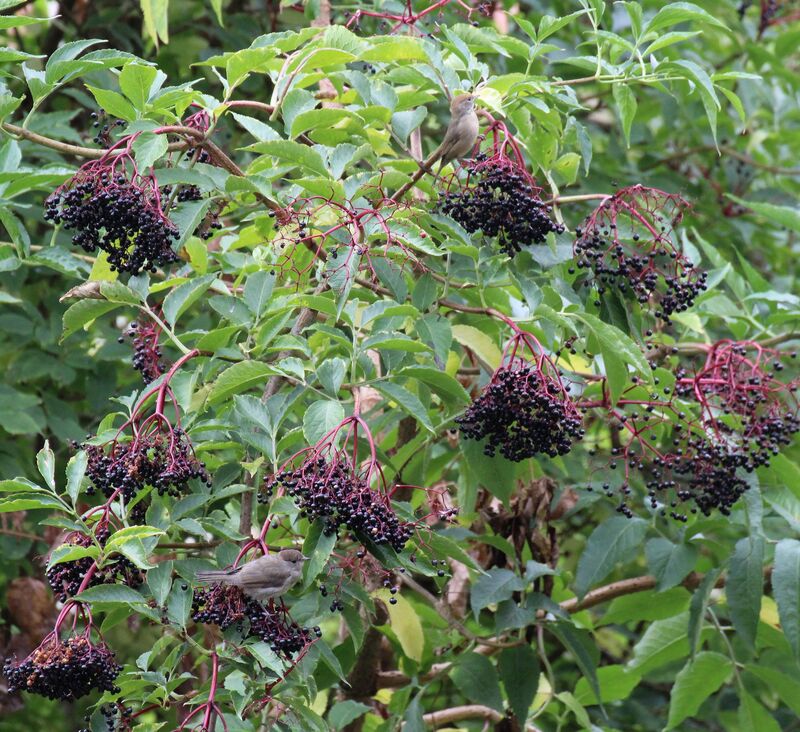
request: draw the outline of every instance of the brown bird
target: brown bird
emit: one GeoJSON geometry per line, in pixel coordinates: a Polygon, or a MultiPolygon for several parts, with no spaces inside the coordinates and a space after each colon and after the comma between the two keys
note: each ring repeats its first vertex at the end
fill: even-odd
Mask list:
{"type": "Polygon", "coordinates": [[[299,579],[302,573],[303,562],[308,559],[297,549],[284,549],[275,554],[264,556],[233,569],[223,570],[201,571],[196,573],[196,577],[200,582],[225,584],[237,586],[247,595],[257,600],[264,600],[278,597],[288,591],[299,579]]]}
{"type": "Polygon", "coordinates": [[[479,122],[475,107],[475,94],[462,94],[453,98],[450,106],[451,112],[451,118],[444,139],[441,144],[429,157],[423,164],[423,168],[429,169],[438,159],[439,162],[439,172],[447,164],[465,156],[471,151],[477,139],[479,131],[479,122]]]}

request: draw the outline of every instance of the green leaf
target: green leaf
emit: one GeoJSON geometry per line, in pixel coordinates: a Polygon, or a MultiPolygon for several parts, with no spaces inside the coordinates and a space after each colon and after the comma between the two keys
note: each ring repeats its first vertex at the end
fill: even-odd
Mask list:
{"type": "Polygon", "coordinates": [[[312,403],[305,412],[303,418],[303,433],[308,444],[313,446],[345,419],[344,409],[338,401],[320,400],[312,403]]]}
{"type": "Polygon", "coordinates": [[[769,203],[751,201],[747,201],[731,194],[725,193],[726,197],[762,216],[775,225],[783,226],[795,232],[800,233],[800,210],[794,207],[776,205],[769,203]]]}
{"type": "Polygon", "coordinates": [[[142,299],[136,291],[124,284],[118,281],[103,281],[100,285],[100,291],[104,298],[110,302],[137,306],[141,304],[142,299]]]}
{"type": "Polygon", "coordinates": [[[685,611],[689,605],[691,597],[688,591],[680,586],[661,592],[653,590],[626,595],[614,599],[606,612],[599,621],[605,624],[628,624],[626,623],[660,620],[671,617],[678,613],[685,611]]]}
{"type": "Polygon", "coordinates": [[[592,586],[600,582],[612,571],[616,564],[622,561],[629,561],[636,556],[636,551],[639,547],[648,529],[648,524],[645,520],[637,518],[629,519],[623,516],[613,516],[601,524],[593,531],[579,560],[576,575],[576,592],[579,598],[583,597],[592,586]]]}
{"type": "Polygon", "coordinates": [[[66,492],[74,506],[80,491],[82,481],[85,474],[88,463],[88,458],[87,453],[83,450],[81,450],[68,461],[66,472],[66,492]]]}
{"type": "Polygon", "coordinates": [[[249,150],[269,155],[288,165],[304,168],[324,177],[330,177],[330,174],[320,154],[307,146],[293,141],[283,140],[267,140],[250,147],[249,150]]]}
{"type": "Polygon", "coordinates": [[[686,719],[695,716],[704,701],[724,684],[732,672],[733,664],[728,657],[716,652],[701,652],[688,662],[677,675],[670,694],[670,702],[667,729],[673,729],[686,719]]]}
{"type": "Polygon", "coordinates": [[[644,676],[650,671],[674,660],[687,656],[689,649],[689,644],[686,631],[689,613],[685,612],[670,618],[656,621],[649,625],[644,634],[636,644],[628,668],[634,670],[644,676]]]}
{"type": "Polygon", "coordinates": [[[462,694],[474,703],[486,705],[502,713],[503,705],[497,672],[490,660],[483,655],[472,652],[459,654],[458,659],[450,672],[450,678],[462,694]]]}
{"type": "Polygon", "coordinates": [[[703,627],[704,618],[712,592],[721,573],[721,568],[715,568],[708,572],[691,598],[687,635],[689,642],[691,655],[694,656],[699,646],[703,627]]]}
{"type": "Polygon", "coordinates": [[[372,712],[372,707],[348,698],[347,700],[336,702],[326,716],[333,730],[342,730],[368,712],[372,712]]]}
{"type": "Polygon", "coordinates": [[[503,649],[498,658],[498,668],[501,680],[510,706],[516,717],[522,724],[526,719],[538,687],[539,677],[539,663],[537,653],[528,645],[521,645],[503,649]]]}
{"type": "Polygon", "coordinates": [[[144,19],[144,24],[148,34],[157,47],[160,41],[166,44],[169,40],[168,31],[168,18],[169,0],[140,0],[140,4],[144,19]]]}
{"type": "Polygon", "coordinates": [[[747,673],[755,676],[765,683],[768,687],[776,693],[784,704],[800,717],[800,681],[795,674],[791,676],[774,668],[749,664],[746,668],[747,673]]]}
{"type": "Polygon", "coordinates": [[[179,577],[173,583],[172,589],[168,596],[166,604],[167,616],[173,623],[185,628],[190,617],[193,593],[191,586],[179,577]]]}
{"type": "Polygon", "coordinates": [[[657,14],[650,20],[645,29],[645,33],[653,33],[667,27],[690,21],[695,21],[709,24],[717,27],[726,28],[725,24],[717,18],[693,3],[685,2],[671,2],[661,8],[657,14]]]}
{"type": "Polygon", "coordinates": [[[619,110],[620,119],[627,146],[630,147],[630,135],[632,123],[636,114],[637,106],[636,98],[632,90],[623,82],[617,82],[612,85],[613,96],[619,110]]]}
{"type": "Polygon", "coordinates": [[[420,401],[418,397],[403,387],[392,382],[382,380],[374,383],[373,387],[387,398],[395,402],[408,414],[413,417],[432,433],[436,433],[427,410],[420,401]]]}
{"type": "Polygon", "coordinates": [[[40,475],[44,478],[46,483],[52,491],[55,491],[55,456],[49,445],[49,441],[47,439],[41,450],[37,454],[36,459],[37,465],[40,475]]]}
{"type": "Polygon", "coordinates": [[[163,314],[170,327],[174,327],[175,323],[180,316],[185,311],[204,294],[216,277],[212,274],[185,282],[169,292],[165,298],[162,306],[163,314]]]}
{"type": "Polygon", "coordinates": [[[326,565],[336,544],[336,532],[328,535],[323,531],[324,523],[321,519],[313,522],[306,536],[303,546],[303,552],[310,560],[304,564],[304,589],[309,587],[326,565]]]}
{"type": "Polygon", "coordinates": [[[133,122],[136,118],[136,111],[130,103],[120,94],[116,92],[95,87],[87,84],[86,86],[92,94],[100,107],[110,115],[124,120],[128,122],[133,122]]]}
{"type": "Polygon", "coordinates": [[[759,621],[764,582],[763,571],[765,544],[764,538],[760,536],[751,536],[737,542],[730,562],[726,587],[727,602],[735,629],[740,637],[751,649],[755,649],[755,644],[759,621]]]}
{"type": "Polygon", "coordinates": [[[483,332],[472,326],[458,324],[452,327],[452,336],[457,342],[471,350],[489,369],[493,371],[500,365],[502,358],[502,353],[493,340],[483,332]]]}
{"type": "Polygon", "coordinates": [[[48,568],[52,567],[60,563],[69,562],[88,557],[95,559],[99,556],[99,550],[97,546],[93,545],[86,547],[69,544],[62,544],[54,549],[50,554],[48,561],[48,568]]]}
{"type": "Polygon", "coordinates": [[[781,728],[772,716],[755,698],[745,691],[741,691],[739,695],[740,703],[737,716],[739,724],[739,732],[781,732],[781,728]]]}
{"type": "Polygon", "coordinates": [[[266,270],[261,270],[249,275],[245,283],[243,294],[244,300],[254,317],[258,320],[264,313],[271,300],[276,278],[274,273],[266,270]]]}
{"type": "Polygon", "coordinates": [[[772,578],[772,586],[777,605],[782,629],[791,647],[796,659],[800,661],[800,541],[792,539],[784,539],[779,541],[775,549],[775,557],[772,578]]]}
{"type": "Polygon", "coordinates": [[[591,689],[597,699],[603,699],[597,675],[597,649],[591,637],[586,631],[575,628],[571,623],[564,621],[559,621],[548,626],[548,630],[554,634],[573,657],[583,676],[588,682],[591,689]]]}
{"type": "Polygon", "coordinates": [[[475,615],[476,619],[482,609],[490,605],[499,603],[512,597],[513,593],[524,590],[526,585],[520,576],[508,569],[495,567],[478,577],[472,586],[470,598],[471,606],[475,615]]]}
{"type": "Polygon", "coordinates": [[[445,372],[423,366],[412,366],[400,370],[397,374],[398,377],[406,377],[414,379],[426,384],[444,400],[461,406],[470,402],[469,395],[459,381],[445,372]]]}
{"type": "Polygon", "coordinates": [[[152,167],[154,163],[163,157],[168,152],[168,143],[166,135],[144,132],[136,138],[132,146],[134,151],[137,164],[140,170],[144,171],[152,167]]]}
{"type": "Polygon", "coordinates": [[[422,660],[425,643],[425,637],[420,619],[414,607],[401,594],[391,595],[387,588],[382,588],[376,592],[375,596],[383,600],[387,607],[389,614],[391,627],[400,644],[404,654],[409,658],[418,662],[422,660]],[[389,597],[394,597],[396,604],[389,603],[389,597]]]}
{"type": "Polygon", "coordinates": [[[261,362],[255,361],[243,361],[233,365],[221,373],[213,383],[207,397],[207,401],[209,405],[215,404],[233,395],[244,391],[257,384],[263,383],[269,377],[278,373],[275,369],[261,362]]]}
{"type": "Polygon", "coordinates": [[[99,317],[119,307],[119,304],[105,301],[93,300],[86,299],[78,301],[69,307],[65,312],[63,318],[63,333],[61,338],[61,342],[80,329],[86,327],[99,317]]]}
{"type": "Polygon", "coordinates": [[[90,603],[103,603],[146,604],[145,598],[138,592],[124,585],[117,585],[104,584],[88,588],[75,597],[80,601],[90,603]]]}
{"type": "Polygon", "coordinates": [[[579,679],[575,687],[575,698],[580,704],[587,706],[623,700],[628,698],[641,679],[639,675],[620,665],[611,665],[598,668],[596,673],[601,691],[600,701],[591,689],[586,678],[579,679]]]}
{"type": "Polygon", "coordinates": [[[143,111],[150,96],[150,91],[155,80],[158,72],[154,66],[135,63],[129,63],[122,68],[119,74],[119,82],[121,90],[137,110],[143,111]]]}
{"type": "Polygon", "coordinates": [[[597,317],[587,313],[565,313],[570,317],[580,320],[590,329],[599,342],[604,361],[606,365],[612,404],[616,404],[619,396],[628,383],[627,368],[620,369],[616,366],[620,361],[634,368],[648,383],[652,381],[652,372],[646,359],[641,350],[631,338],[619,329],[602,321],[597,317]],[[613,365],[609,373],[609,364],[613,365]]]}
{"type": "Polygon", "coordinates": [[[164,531],[152,526],[141,525],[137,526],[127,527],[114,532],[108,540],[104,548],[107,553],[118,550],[126,543],[130,541],[143,539],[163,535],[164,531]]]}
{"type": "Polygon", "coordinates": [[[169,593],[172,582],[173,560],[165,560],[157,563],[155,567],[147,571],[147,584],[156,603],[159,608],[163,606],[169,593]]]}
{"type": "Polygon", "coordinates": [[[64,506],[54,496],[38,493],[32,493],[30,494],[18,494],[13,497],[0,500],[0,513],[5,513],[38,509],[51,508],[57,508],[63,510],[64,506]]]}
{"type": "Polygon", "coordinates": [[[694,546],[683,544],[675,544],[664,538],[655,538],[648,541],[645,548],[649,570],[656,578],[658,582],[657,589],[663,591],[680,583],[695,566],[699,552],[694,546]]]}

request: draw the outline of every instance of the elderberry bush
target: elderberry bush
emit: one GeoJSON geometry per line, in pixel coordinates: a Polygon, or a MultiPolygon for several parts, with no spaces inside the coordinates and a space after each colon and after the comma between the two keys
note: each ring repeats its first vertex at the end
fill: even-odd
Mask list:
{"type": "Polygon", "coordinates": [[[216,584],[208,588],[199,588],[194,590],[192,605],[192,617],[195,622],[216,625],[223,630],[233,627],[251,637],[257,638],[268,644],[277,655],[291,661],[291,655],[299,652],[322,634],[319,628],[303,628],[290,619],[287,613],[271,604],[267,607],[253,599],[246,596],[238,586],[216,584]]]}
{"type": "Polygon", "coordinates": [[[310,521],[321,519],[326,536],[336,534],[341,526],[345,526],[363,539],[368,539],[376,544],[389,544],[396,552],[401,552],[414,532],[413,523],[400,521],[384,495],[370,488],[364,477],[356,472],[347,456],[338,455],[330,461],[321,456],[310,459],[297,469],[282,471],[266,484],[260,500],[266,500],[271,494],[275,486],[282,486],[310,521]]]}
{"type": "Polygon", "coordinates": [[[484,451],[487,456],[494,456],[497,450],[508,460],[518,462],[539,454],[545,454],[554,457],[567,454],[571,449],[573,441],[581,439],[584,433],[580,414],[566,395],[558,382],[533,369],[530,365],[515,363],[499,369],[480,395],[456,421],[464,437],[480,441],[486,437],[484,451]]]}
{"type": "MultiPolygon", "coordinates": [[[[46,577],[56,598],[62,602],[77,594],[86,575],[95,562],[90,556],[59,563],[47,568],[46,577]]],[[[92,575],[87,585],[89,587],[104,584],[123,584],[135,589],[143,583],[145,574],[123,555],[117,555],[102,567],[98,567],[92,575]]],[[[62,545],[85,547],[91,546],[93,542],[90,536],[77,531],[69,534],[62,545]]],[[[105,546],[110,534],[107,526],[95,529],[95,536],[101,546],[105,546]]]]}
{"type": "Polygon", "coordinates": [[[45,204],[45,219],[64,226],[65,230],[74,231],[72,242],[91,254],[98,250],[106,251],[111,269],[138,275],[143,270],[155,271],[157,266],[166,266],[179,260],[171,245],[179,236],[178,230],[161,211],[157,198],[152,197],[148,186],[139,186],[120,174],[116,175],[104,169],[91,169],[83,173],[79,172],[77,176],[49,196],[45,204]]]}
{"type": "Polygon", "coordinates": [[[56,634],[51,634],[23,661],[7,660],[4,667],[4,674],[8,683],[8,692],[25,691],[52,699],[71,701],[89,694],[93,689],[114,693],[120,692],[115,682],[122,668],[114,659],[114,653],[103,643],[95,645],[84,635],[73,636],[64,641],[60,640],[56,634]]]}
{"type": "Polygon", "coordinates": [[[475,164],[466,167],[470,175],[470,184],[461,190],[444,194],[438,206],[441,212],[451,216],[470,233],[480,231],[488,237],[496,237],[501,250],[511,257],[521,251],[522,247],[545,242],[548,232],[563,233],[564,227],[551,219],[552,208],[541,201],[538,195],[538,189],[527,174],[507,158],[491,159],[487,161],[485,155],[477,155],[475,164]]]}

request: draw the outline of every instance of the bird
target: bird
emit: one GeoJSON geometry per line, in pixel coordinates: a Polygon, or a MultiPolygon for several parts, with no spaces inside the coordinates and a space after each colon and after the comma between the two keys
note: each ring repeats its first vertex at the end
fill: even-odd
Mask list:
{"type": "Polygon", "coordinates": [[[423,167],[430,168],[438,159],[439,163],[439,172],[447,164],[468,154],[472,149],[477,139],[479,131],[479,123],[478,116],[475,110],[475,95],[467,93],[455,96],[450,104],[451,118],[442,143],[438,147],[423,164],[423,167]]]}
{"type": "Polygon", "coordinates": [[[284,549],[275,554],[264,556],[232,569],[222,570],[198,571],[195,576],[198,581],[206,583],[216,583],[237,586],[248,596],[259,601],[270,599],[281,596],[297,583],[302,573],[303,563],[309,559],[296,549],[284,549]]]}

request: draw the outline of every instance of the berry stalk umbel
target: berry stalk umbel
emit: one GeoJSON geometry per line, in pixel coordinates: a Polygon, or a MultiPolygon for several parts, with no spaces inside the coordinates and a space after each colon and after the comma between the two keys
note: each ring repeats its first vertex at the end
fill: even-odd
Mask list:
{"type": "Polygon", "coordinates": [[[196,458],[192,444],[181,425],[179,405],[169,383],[175,374],[185,363],[200,353],[193,349],[176,361],[160,382],[146,390],[139,398],[130,417],[118,430],[115,438],[101,445],[85,444],[84,448],[88,456],[87,476],[92,482],[92,490],[99,490],[107,496],[117,493],[128,504],[147,484],[162,494],[177,496],[186,490],[189,480],[196,478],[210,485],[211,479],[203,464],[196,458]],[[172,405],[175,417],[169,417],[166,412],[167,401],[172,405]],[[149,414],[148,402],[155,396],[154,410],[149,414]]]}
{"type": "MultiPolygon", "coordinates": [[[[360,541],[378,545],[387,544],[400,553],[414,532],[414,523],[399,520],[392,506],[390,497],[395,489],[389,490],[377,459],[374,441],[367,425],[359,415],[352,415],[327,434],[314,446],[303,449],[290,458],[277,474],[266,479],[260,500],[267,501],[277,489],[279,495],[285,494],[293,498],[303,517],[310,521],[321,520],[325,535],[337,534],[342,526],[353,532],[360,541]],[[359,440],[367,441],[368,457],[363,463],[359,462],[359,440]],[[343,436],[341,448],[337,446],[339,434],[343,436]]],[[[269,525],[268,519],[262,531],[262,540],[269,525]]]]}
{"type": "Polygon", "coordinates": [[[455,420],[465,438],[481,441],[485,439],[484,454],[493,457],[498,450],[506,459],[517,462],[542,454],[554,457],[567,454],[575,441],[583,437],[582,417],[569,394],[571,386],[564,382],[560,370],[546,354],[537,339],[531,334],[520,330],[512,323],[517,332],[506,347],[501,365],[493,374],[489,382],[463,415],[455,420]]]}
{"type": "Polygon", "coordinates": [[[656,376],[656,391],[639,382],[626,389],[615,405],[610,405],[606,393],[600,402],[580,401],[581,409],[604,408],[619,436],[607,467],[622,474],[622,484],[614,488],[608,481],[601,486],[608,496],[623,495],[618,510],[625,515],[633,515],[626,499],[631,495],[634,475],[641,474],[652,509],[681,522],[688,520],[688,513],[701,513],[707,516],[716,510],[726,516],[749,486],[747,474],[767,465],[792,439],[800,429],[800,410],[797,397],[798,379],[782,378],[787,360],[796,358],[795,353],[785,354],[752,341],[737,342],[724,340],[708,346],[703,364],[692,372],[686,365],[676,367],[670,379],[671,386],[662,386],[656,376]]]}
{"type": "Polygon", "coordinates": [[[673,240],[673,230],[680,222],[689,205],[682,197],[656,189],[635,185],[620,190],[603,201],[575,232],[574,254],[577,267],[589,274],[582,283],[595,289],[600,296],[611,290],[636,301],[643,306],[654,304],[654,316],[668,324],[672,315],[686,311],[706,288],[707,274],[698,269],[683,253],[673,240]]]}
{"type": "Polygon", "coordinates": [[[158,185],[153,175],[140,173],[132,153],[132,146],[137,137],[138,133],[121,138],[101,158],[85,163],[74,176],[49,196],[45,203],[45,218],[73,232],[72,243],[91,253],[101,250],[107,253],[111,270],[136,274],[174,263],[179,259],[171,247],[180,234],[163,211],[158,185]]]}

